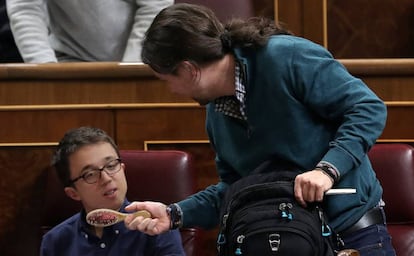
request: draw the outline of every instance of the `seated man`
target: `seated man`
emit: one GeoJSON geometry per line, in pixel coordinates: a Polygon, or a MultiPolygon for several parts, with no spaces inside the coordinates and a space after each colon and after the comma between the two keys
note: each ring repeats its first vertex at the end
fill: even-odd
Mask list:
{"type": "Polygon", "coordinates": [[[179,231],[172,231],[159,235],[151,236],[138,231],[127,229],[123,222],[107,227],[95,227],[88,224],[85,219],[87,213],[98,208],[107,208],[123,212],[125,206],[129,204],[126,198],[127,184],[124,171],[125,165],[120,158],[118,149],[112,138],[98,128],[82,127],[68,131],[60,142],[52,160],[52,164],[56,169],[59,178],[64,185],[64,191],[72,199],[81,201],[83,208],[80,212],[69,218],[44,235],[41,246],[41,255],[168,255],[185,255],[182,245],[179,231]]]}

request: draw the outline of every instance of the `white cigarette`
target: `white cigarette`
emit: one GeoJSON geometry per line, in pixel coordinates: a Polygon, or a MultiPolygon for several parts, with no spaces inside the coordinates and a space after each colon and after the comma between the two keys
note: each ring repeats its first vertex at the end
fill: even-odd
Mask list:
{"type": "Polygon", "coordinates": [[[356,189],[350,188],[341,188],[339,189],[330,189],[324,193],[326,194],[324,195],[333,195],[348,194],[352,194],[356,193],[356,189]]]}

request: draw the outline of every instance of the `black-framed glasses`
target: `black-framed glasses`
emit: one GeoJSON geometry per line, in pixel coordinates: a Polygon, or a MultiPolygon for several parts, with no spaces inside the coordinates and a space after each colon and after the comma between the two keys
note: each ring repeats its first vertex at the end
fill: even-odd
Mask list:
{"type": "Polygon", "coordinates": [[[111,177],[121,169],[121,160],[122,159],[118,158],[110,161],[101,168],[92,168],[88,169],[81,175],[71,180],[71,184],[74,183],[79,180],[82,179],[87,183],[89,184],[93,184],[97,182],[101,177],[102,171],[104,171],[111,177]]]}

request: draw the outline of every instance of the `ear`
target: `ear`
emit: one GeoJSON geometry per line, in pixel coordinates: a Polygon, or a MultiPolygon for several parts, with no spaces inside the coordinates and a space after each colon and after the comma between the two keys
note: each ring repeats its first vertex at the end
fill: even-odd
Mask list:
{"type": "Polygon", "coordinates": [[[82,200],[81,199],[76,189],[72,187],[65,187],[64,190],[66,195],[72,199],[78,201],[82,200]]]}
{"type": "Polygon", "coordinates": [[[180,65],[180,66],[184,71],[188,72],[188,73],[193,79],[197,77],[199,73],[200,69],[199,68],[194,62],[188,61],[182,61],[180,65]]]}

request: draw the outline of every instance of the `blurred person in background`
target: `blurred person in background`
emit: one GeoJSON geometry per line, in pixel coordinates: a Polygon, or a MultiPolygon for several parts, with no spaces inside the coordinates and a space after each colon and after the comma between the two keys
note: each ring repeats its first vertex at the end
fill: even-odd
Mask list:
{"type": "Polygon", "coordinates": [[[51,63],[56,62],[101,61],[140,62],[141,42],[153,19],[160,10],[172,4],[174,0],[90,0],[86,1],[68,0],[7,0],[7,12],[10,20],[10,24],[16,44],[25,63],[51,63]]]}

